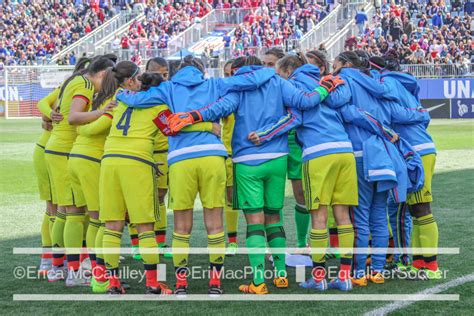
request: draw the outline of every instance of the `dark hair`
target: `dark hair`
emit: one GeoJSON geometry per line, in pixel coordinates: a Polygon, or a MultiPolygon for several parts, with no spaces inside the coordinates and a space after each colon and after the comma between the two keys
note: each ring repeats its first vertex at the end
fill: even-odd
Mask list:
{"type": "Polygon", "coordinates": [[[359,59],[359,64],[357,68],[364,69],[369,69],[370,67],[370,62],[369,64],[370,57],[368,53],[366,51],[362,50],[356,50],[355,52],[357,55],[359,59]]]}
{"type": "Polygon", "coordinates": [[[321,77],[322,76],[328,75],[330,71],[329,63],[328,59],[327,54],[322,51],[318,50],[311,50],[313,51],[309,51],[306,53],[306,57],[309,58],[315,59],[316,63],[316,67],[317,65],[320,70],[321,71],[321,68],[324,67],[324,72],[321,72],[321,77]]]}
{"type": "Polygon", "coordinates": [[[196,68],[204,74],[205,72],[205,68],[204,64],[201,59],[195,57],[191,55],[187,55],[189,56],[184,57],[180,64],[179,69],[180,70],[184,68],[184,67],[191,66],[196,68]]]}
{"type": "Polygon", "coordinates": [[[308,62],[305,56],[300,52],[299,52],[295,54],[297,55],[287,55],[284,57],[278,60],[277,65],[278,68],[284,71],[287,71],[289,67],[290,68],[294,71],[296,69],[302,66],[303,65],[308,63],[308,62]]]}
{"type": "Polygon", "coordinates": [[[117,55],[116,55],[112,53],[107,53],[109,54],[105,54],[101,56],[100,57],[108,59],[114,62],[115,63],[117,63],[118,58],[117,55]]]}
{"type": "Polygon", "coordinates": [[[279,59],[283,58],[285,56],[284,51],[280,48],[276,47],[272,47],[274,48],[271,48],[267,51],[266,51],[264,55],[273,55],[279,59]]]}
{"type": "Polygon", "coordinates": [[[341,53],[335,58],[338,60],[344,65],[347,65],[348,63],[352,64],[352,67],[357,68],[359,67],[360,63],[360,62],[359,58],[355,52],[351,51],[346,51],[341,53]]]}
{"type": "Polygon", "coordinates": [[[229,65],[233,65],[232,64],[234,61],[234,59],[230,59],[226,61],[223,68],[224,68],[229,65]]]}
{"type": "Polygon", "coordinates": [[[159,86],[164,80],[161,74],[157,73],[148,73],[144,72],[141,76],[139,80],[141,81],[141,91],[146,91],[152,87],[157,86],[159,86]]]}
{"type": "Polygon", "coordinates": [[[81,57],[77,62],[74,68],[73,73],[73,74],[78,72],[83,71],[88,67],[91,62],[91,59],[87,57],[81,57]]]}
{"type": "Polygon", "coordinates": [[[147,63],[146,64],[146,71],[148,71],[150,67],[151,63],[154,63],[160,66],[160,67],[164,67],[169,68],[168,63],[165,58],[159,57],[154,57],[156,58],[149,59],[147,63]]]}
{"type": "Polygon", "coordinates": [[[136,64],[130,61],[121,61],[115,66],[108,68],[104,77],[102,81],[102,88],[95,99],[93,100],[92,109],[97,109],[105,101],[114,95],[119,86],[124,83],[127,78],[132,78],[138,74],[140,69],[136,64]]]}
{"type": "Polygon", "coordinates": [[[383,70],[386,66],[385,59],[379,56],[374,56],[369,59],[370,67],[370,69],[374,70],[379,71],[383,70]]]}
{"type": "Polygon", "coordinates": [[[399,55],[397,51],[393,50],[388,50],[384,56],[385,63],[386,65],[386,69],[390,71],[400,71],[401,69],[399,61],[399,55]]]}
{"type": "MultiPolygon", "coordinates": [[[[66,87],[75,77],[80,75],[89,74],[94,75],[101,71],[105,70],[110,67],[112,67],[116,64],[113,61],[107,58],[103,58],[102,56],[97,58],[93,58],[88,65],[87,68],[85,68],[72,74],[69,78],[65,80],[61,87],[60,93],[59,94],[58,99],[61,99],[63,94],[66,87]]],[[[86,63],[86,61],[83,62],[86,63]]]]}
{"type": "Polygon", "coordinates": [[[258,57],[254,56],[250,56],[246,57],[242,56],[243,57],[239,57],[234,60],[233,61],[231,66],[232,70],[232,75],[236,74],[235,73],[235,70],[244,66],[255,65],[261,66],[262,64],[261,60],[258,57]]]}

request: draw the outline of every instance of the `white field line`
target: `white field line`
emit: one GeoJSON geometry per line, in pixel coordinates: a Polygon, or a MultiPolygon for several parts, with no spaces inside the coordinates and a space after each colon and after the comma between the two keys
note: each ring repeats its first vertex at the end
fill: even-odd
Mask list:
{"type": "Polygon", "coordinates": [[[219,296],[212,296],[200,294],[187,295],[184,297],[169,295],[164,296],[160,295],[149,295],[135,294],[115,295],[101,294],[103,295],[91,294],[13,294],[13,301],[395,301],[455,301],[459,301],[459,294],[453,294],[438,295],[434,294],[422,294],[418,295],[412,294],[293,294],[248,295],[242,294],[227,294],[219,296]]]}
{"type": "MultiPolygon", "coordinates": [[[[434,287],[429,288],[412,295],[436,295],[449,289],[455,287],[462,285],[466,283],[474,281],[474,273],[468,275],[460,277],[446,283],[438,285],[434,287]]],[[[387,314],[406,307],[415,303],[417,301],[399,301],[392,303],[365,313],[364,316],[374,316],[387,315],[387,314]]]]}
{"type": "MultiPolygon", "coordinates": [[[[389,248],[330,248],[331,252],[362,254],[393,254],[397,253],[408,254],[430,254],[434,253],[441,254],[460,254],[460,248],[405,248],[401,249],[389,248]]],[[[172,252],[176,254],[218,254],[222,253],[222,248],[192,247],[190,248],[154,248],[140,249],[141,253],[151,254],[168,252],[172,252]]],[[[39,247],[28,248],[17,247],[13,247],[13,254],[17,255],[42,254],[46,249],[39,247]]],[[[239,247],[236,254],[267,254],[267,248],[253,248],[239,247]]],[[[112,254],[116,253],[127,254],[134,254],[134,248],[127,248],[100,248],[102,253],[112,254]]],[[[296,253],[301,252],[301,248],[272,248],[271,251],[277,253],[296,253]]],[[[327,249],[323,248],[311,249],[311,253],[323,254],[327,254],[327,249]]],[[[84,251],[82,248],[68,248],[66,252],[73,253],[80,253],[84,251]]],[[[66,248],[52,248],[52,252],[64,252],[66,248]]],[[[51,251],[50,247],[47,251],[51,251]]]]}

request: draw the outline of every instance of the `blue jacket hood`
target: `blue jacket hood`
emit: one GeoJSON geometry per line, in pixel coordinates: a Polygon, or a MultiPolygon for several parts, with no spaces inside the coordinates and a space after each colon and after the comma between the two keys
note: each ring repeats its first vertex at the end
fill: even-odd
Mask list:
{"type": "Polygon", "coordinates": [[[365,74],[359,70],[354,68],[342,68],[339,73],[345,76],[349,77],[352,79],[365,89],[372,95],[376,97],[383,97],[384,92],[381,86],[377,82],[376,80],[377,79],[365,74]]]}
{"type": "Polygon", "coordinates": [[[310,91],[314,90],[315,87],[319,86],[320,72],[319,68],[311,64],[306,64],[298,68],[290,75],[289,80],[294,80],[299,82],[302,84],[310,91]],[[310,78],[306,78],[309,77],[314,80],[307,80],[310,78]],[[307,77],[302,76],[302,75],[306,75],[307,77]]]}
{"type": "Polygon", "coordinates": [[[172,82],[175,83],[185,86],[190,87],[198,85],[204,82],[205,81],[204,74],[199,70],[195,67],[191,66],[187,66],[177,72],[171,79],[172,82]]]}
{"type": "Polygon", "coordinates": [[[397,72],[386,72],[381,75],[382,81],[384,77],[391,77],[396,80],[400,82],[411,94],[417,98],[419,94],[420,88],[417,81],[415,77],[407,73],[397,72]]]}

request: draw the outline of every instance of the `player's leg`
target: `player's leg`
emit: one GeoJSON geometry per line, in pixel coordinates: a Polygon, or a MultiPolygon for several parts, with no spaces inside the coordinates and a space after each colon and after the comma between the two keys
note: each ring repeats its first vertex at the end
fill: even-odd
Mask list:
{"type": "Polygon", "coordinates": [[[374,252],[371,256],[371,260],[369,280],[375,283],[380,284],[384,283],[384,279],[383,272],[386,261],[386,251],[388,247],[389,239],[389,235],[387,215],[387,207],[388,191],[376,192],[373,197],[372,204],[370,211],[369,218],[370,232],[372,239],[372,248],[374,252]]]}
{"type": "Polygon", "coordinates": [[[210,277],[208,294],[212,295],[219,295],[223,293],[221,285],[221,273],[224,265],[225,251],[225,237],[223,223],[223,209],[226,204],[225,197],[226,173],[225,158],[218,156],[197,158],[195,162],[199,165],[198,172],[199,194],[204,210],[204,220],[208,236],[208,248],[214,251],[209,254],[210,268],[210,277]]]}
{"type": "Polygon", "coordinates": [[[438,227],[435,219],[431,211],[432,194],[431,185],[436,158],[436,154],[422,155],[422,160],[425,173],[425,180],[423,188],[419,191],[409,196],[408,201],[410,205],[410,211],[413,218],[413,234],[412,247],[417,248],[428,249],[422,253],[414,253],[413,258],[413,272],[417,278],[425,280],[430,279],[439,279],[442,277],[441,272],[438,267],[437,258],[437,251],[434,250],[438,247],[438,227]]]}
{"type": "Polygon", "coordinates": [[[227,256],[234,256],[236,253],[238,245],[237,242],[237,238],[238,224],[239,214],[238,210],[234,209],[232,205],[233,193],[233,167],[232,160],[230,157],[226,159],[226,204],[224,209],[225,217],[225,224],[227,232],[228,239],[228,243],[226,253],[227,256]]]}
{"type": "MultiPolygon", "coordinates": [[[[369,246],[370,229],[369,226],[369,215],[374,193],[375,191],[374,184],[367,182],[364,178],[363,166],[362,159],[356,158],[357,176],[358,200],[358,206],[355,206],[350,209],[350,214],[355,236],[354,240],[355,250],[366,250],[369,246]]],[[[352,280],[353,284],[360,286],[367,286],[366,267],[367,253],[365,252],[356,253],[353,258],[353,278],[352,280]]]]}
{"type": "Polygon", "coordinates": [[[40,266],[38,270],[39,275],[46,276],[48,271],[52,268],[52,243],[50,227],[51,219],[55,216],[49,215],[56,212],[56,206],[50,201],[46,201],[46,211],[43,216],[43,220],[41,226],[41,242],[43,250],[41,257],[41,261],[40,266]]]}
{"type": "Polygon", "coordinates": [[[286,248],[286,236],[283,224],[282,212],[284,201],[286,179],[287,157],[286,156],[271,160],[259,166],[264,180],[264,202],[265,228],[268,245],[272,254],[275,276],[273,283],[278,288],[288,288],[288,281],[286,267],[286,254],[284,249],[286,248]]]}
{"type": "Polygon", "coordinates": [[[410,258],[406,251],[410,244],[411,240],[411,233],[412,221],[408,206],[406,203],[395,203],[392,197],[390,195],[387,209],[388,211],[390,228],[392,233],[394,249],[396,251],[393,257],[393,262],[387,265],[390,269],[395,269],[396,272],[405,273],[410,263],[410,258]]]}
{"type": "MultiPolygon", "coordinates": [[[[159,218],[155,224],[154,229],[157,243],[159,248],[167,248],[166,241],[167,217],[167,211],[165,203],[165,197],[168,191],[168,171],[167,154],[165,153],[154,154],[154,160],[161,164],[158,168],[163,175],[159,176],[157,182],[158,191],[159,207],[159,218]]],[[[164,257],[171,257],[171,253],[165,249],[164,257]]]]}
{"type": "Polygon", "coordinates": [[[130,237],[133,254],[132,255],[133,259],[136,260],[141,261],[141,259],[142,259],[139,251],[139,247],[138,232],[134,224],[128,223],[128,229],[130,237]]]}
{"type": "Polygon", "coordinates": [[[169,169],[169,191],[168,195],[169,207],[173,209],[174,219],[174,228],[172,241],[173,265],[174,263],[176,281],[174,293],[177,295],[186,295],[188,286],[187,277],[188,272],[189,256],[190,239],[193,223],[193,214],[194,202],[198,192],[198,178],[197,169],[198,165],[194,162],[194,158],[173,163],[169,169]]]}
{"type": "Polygon", "coordinates": [[[247,225],[246,242],[246,247],[251,251],[248,255],[250,265],[253,275],[252,283],[239,286],[239,291],[251,294],[267,294],[268,290],[264,281],[265,257],[266,240],[265,239],[265,220],[263,211],[264,197],[264,188],[263,177],[259,171],[260,166],[250,166],[239,163],[234,164],[234,191],[233,208],[242,210],[245,216],[247,225]]]}

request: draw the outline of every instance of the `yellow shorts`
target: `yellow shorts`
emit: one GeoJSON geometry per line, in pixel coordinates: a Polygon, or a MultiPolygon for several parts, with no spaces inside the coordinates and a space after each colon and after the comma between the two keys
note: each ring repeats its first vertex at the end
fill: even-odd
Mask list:
{"type": "Polygon", "coordinates": [[[407,204],[412,205],[422,203],[429,203],[433,201],[431,184],[432,186],[432,178],[434,174],[434,171],[436,159],[436,154],[429,154],[421,156],[423,166],[424,170],[425,180],[423,188],[419,191],[414,193],[409,194],[407,201],[407,204]]]}
{"type": "Polygon", "coordinates": [[[159,205],[156,184],[156,173],[154,165],[135,160],[132,158],[104,157],[101,162],[99,186],[100,206],[100,221],[108,221],[125,220],[127,211],[130,223],[136,224],[151,223],[159,220],[159,205]]]}
{"type": "Polygon", "coordinates": [[[53,198],[55,197],[56,201],[59,206],[70,206],[75,204],[72,188],[68,171],[68,154],[66,153],[54,152],[46,150],[45,153],[45,160],[47,165],[48,171],[49,176],[52,183],[53,193],[53,198]]]}
{"type": "Polygon", "coordinates": [[[226,186],[228,187],[232,187],[233,185],[233,166],[232,159],[233,158],[229,157],[225,159],[226,171],[226,186]]]}
{"type": "Polygon", "coordinates": [[[100,160],[90,157],[90,159],[70,156],[68,164],[68,170],[75,201],[75,205],[78,207],[87,206],[88,211],[99,211],[99,188],[100,166],[100,160]]]}
{"type": "Polygon", "coordinates": [[[154,160],[158,163],[162,163],[162,165],[159,165],[158,168],[163,174],[163,175],[158,177],[157,184],[158,189],[163,189],[167,190],[168,188],[168,175],[169,171],[167,159],[167,150],[166,152],[160,153],[155,153],[153,156],[154,160]]]}
{"type": "Polygon", "coordinates": [[[169,175],[169,208],[176,210],[185,210],[194,208],[194,202],[198,192],[204,208],[209,208],[224,207],[225,203],[225,191],[226,179],[225,158],[221,156],[207,156],[203,157],[184,160],[175,163],[170,166],[169,175]]]}
{"type": "Polygon", "coordinates": [[[33,159],[34,167],[37,179],[38,187],[39,191],[40,199],[46,201],[51,201],[54,203],[56,203],[53,197],[52,183],[50,181],[48,170],[45,159],[45,148],[37,144],[36,143],[33,155],[33,159]]]}
{"type": "Polygon", "coordinates": [[[309,211],[318,209],[320,205],[358,205],[358,194],[356,165],[353,153],[339,153],[318,157],[310,160],[303,163],[303,180],[305,199],[305,203],[309,211]]]}

